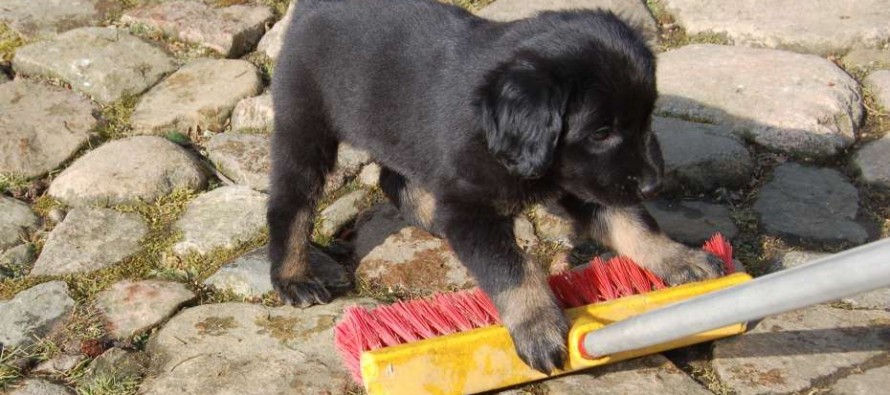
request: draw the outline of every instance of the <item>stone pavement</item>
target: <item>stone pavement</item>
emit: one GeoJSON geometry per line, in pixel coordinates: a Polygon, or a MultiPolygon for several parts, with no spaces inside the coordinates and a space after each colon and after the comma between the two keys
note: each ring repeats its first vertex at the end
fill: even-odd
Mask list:
{"type": "MultiPolygon", "coordinates": [[[[273,111],[267,85],[281,47],[290,0],[96,0],[58,1],[0,0],[0,377],[0,392],[13,394],[254,393],[358,394],[333,351],[332,328],[345,305],[365,305],[473,286],[473,281],[445,242],[406,223],[376,188],[380,168],[367,153],[343,144],[326,186],[310,260],[318,267],[337,268],[319,274],[327,286],[343,295],[330,305],[301,310],[278,304],[267,275],[265,208],[273,111]]],[[[719,231],[732,240],[737,256],[755,276],[792,267],[841,249],[890,236],[890,0],[648,0],[454,0],[485,17],[503,21],[519,19],[547,9],[602,8],[612,10],[641,30],[658,52],[659,99],[653,124],[664,153],[668,191],[647,206],[669,236],[693,246],[719,231]]],[[[793,393],[878,394],[890,387],[890,288],[765,319],[745,335],[688,350],[652,356],[501,392],[505,394],[736,394],[793,393]]],[[[554,268],[581,263],[605,250],[571,236],[571,227],[557,208],[539,204],[515,219],[517,242],[533,257],[554,268]]]]}

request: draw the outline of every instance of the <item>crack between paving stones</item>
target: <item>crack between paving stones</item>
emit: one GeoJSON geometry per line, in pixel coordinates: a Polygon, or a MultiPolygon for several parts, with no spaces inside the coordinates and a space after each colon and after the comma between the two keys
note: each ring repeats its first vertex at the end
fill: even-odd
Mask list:
{"type": "Polygon", "coordinates": [[[856,375],[860,375],[874,369],[890,366],[890,353],[885,353],[880,355],[872,357],[862,363],[851,366],[840,368],[834,372],[811,380],[809,386],[800,390],[788,394],[806,394],[828,390],[841,380],[856,375]]]}

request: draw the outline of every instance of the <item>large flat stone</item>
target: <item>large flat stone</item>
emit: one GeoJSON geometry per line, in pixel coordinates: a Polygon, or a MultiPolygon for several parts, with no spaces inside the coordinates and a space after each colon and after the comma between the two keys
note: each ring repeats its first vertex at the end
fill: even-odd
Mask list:
{"type": "Polygon", "coordinates": [[[863,144],[854,154],[851,159],[852,166],[857,170],[862,181],[875,186],[886,189],[890,189],[890,133],[877,140],[863,144]]]}
{"type": "Polygon", "coordinates": [[[641,358],[593,369],[590,373],[576,374],[550,379],[540,385],[547,389],[549,394],[572,395],[620,395],[627,394],[704,395],[712,394],[659,353],[641,358]]]}
{"type": "Polygon", "coordinates": [[[141,241],[148,231],[148,227],[138,215],[118,212],[110,209],[98,208],[75,208],[68,213],[63,222],[56,226],[50,234],[32,270],[30,275],[59,275],[73,273],[84,273],[102,269],[118,263],[139,250],[141,241]]]}
{"type": "Polygon", "coordinates": [[[792,0],[775,0],[767,2],[756,0],[740,0],[729,2],[718,0],[662,0],[664,6],[686,30],[687,34],[716,33],[724,34],[734,43],[748,46],[781,48],[824,55],[845,52],[852,48],[881,48],[890,37],[890,26],[886,22],[890,17],[890,8],[885,0],[812,0],[804,2],[792,0]]]}
{"type": "Polygon", "coordinates": [[[181,257],[195,252],[202,255],[209,253],[216,249],[229,249],[237,247],[242,243],[255,239],[262,233],[266,225],[266,195],[244,186],[224,186],[201,195],[188,204],[185,213],[175,224],[175,229],[182,232],[184,238],[173,246],[174,253],[181,257]]]}
{"type": "MultiPolygon", "coordinates": [[[[205,280],[203,284],[212,286],[219,290],[228,291],[246,298],[259,298],[273,290],[270,278],[271,263],[268,258],[268,247],[262,247],[240,257],[225,265],[205,280]]],[[[311,245],[309,257],[310,269],[315,277],[331,290],[343,290],[349,288],[352,284],[350,276],[346,270],[329,256],[311,245]]]]}
{"type": "Polygon", "coordinates": [[[248,98],[241,100],[236,106],[233,111],[231,119],[231,125],[232,131],[253,131],[270,133],[273,129],[274,117],[274,110],[272,106],[272,101],[271,94],[267,93],[262,95],[248,98]]]}
{"type": "Polygon", "coordinates": [[[772,179],[763,186],[753,208],[761,216],[761,223],[766,233],[813,242],[863,244],[868,236],[866,230],[853,220],[857,217],[859,196],[858,192],[841,173],[833,169],[804,166],[794,163],[787,163],[777,167],[774,171],[772,179]]]}
{"type": "Polygon", "coordinates": [[[853,368],[871,359],[887,353],[890,348],[890,313],[881,311],[860,311],[836,309],[825,306],[815,306],[767,318],[760,322],[755,329],[743,335],[719,341],[714,344],[712,364],[721,381],[740,395],[771,393],[789,393],[800,391],[813,385],[815,380],[835,373],[845,368],[853,368]]]}
{"type": "Polygon", "coordinates": [[[222,173],[238,184],[246,185],[259,191],[267,191],[269,187],[270,157],[270,137],[266,135],[224,133],[213,136],[207,144],[206,148],[208,157],[222,173]]]}
{"type": "Polygon", "coordinates": [[[356,271],[356,278],[364,281],[368,284],[390,290],[410,292],[416,294],[427,294],[472,286],[475,282],[447,243],[425,231],[407,224],[393,205],[378,205],[364,214],[356,223],[357,234],[355,243],[356,255],[359,259],[359,265],[356,271]]]}
{"type": "Polygon", "coordinates": [[[829,392],[833,395],[866,395],[884,393],[890,386],[890,365],[871,369],[861,372],[855,371],[850,375],[836,382],[829,392]]]}
{"type": "Polygon", "coordinates": [[[540,205],[536,205],[533,209],[532,216],[538,236],[544,241],[555,242],[569,247],[573,246],[576,238],[574,225],[569,216],[562,208],[552,204],[540,205]]]}
{"type": "Polygon", "coordinates": [[[890,50],[866,49],[857,49],[850,52],[842,58],[843,65],[849,70],[860,71],[867,71],[875,69],[890,69],[890,50]]]}
{"type": "Polygon", "coordinates": [[[265,25],[273,19],[272,11],[264,6],[238,4],[226,7],[214,7],[201,1],[188,1],[174,0],[127,11],[121,19],[125,23],[146,25],[160,30],[170,36],[186,42],[191,42],[211,49],[227,57],[236,58],[252,50],[265,32],[265,25]]]}
{"type": "Polygon", "coordinates": [[[668,179],[668,188],[682,185],[687,188],[695,190],[710,190],[720,187],[734,187],[746,184],[751,178],[754,165],[749,151],[739,139],[728,132],[727,128],[667,118],[655,117],[652,124],[652,129],[656,134],[660,144],[664,160],[664,169],[668,179]]]}
{"type": "Polygon", "coordinates": [[[69,91],[60,88],[18,79],[16,81],[0,84],[0,137],[0,173],[13,173],[35,178],[54,169],[73,156],[78,149],[87,142],[98,122],[94,115],[98,109],[86,99],[69,91]]]}
{"type": "Polygon", "coordinates": [[[584,9],[602,9],[612,11],[643,33],[648,39],[653,40],[657,35],[657,24],[643,1],[633,0],[497,0],[479,11],[479,16],[498,21],[507,21],[528,18],[542,11],[555,10],[584,9]]]}
{"type": "Polygon", "coordinates": [[[646,207],[666,234],[677,241],[691,245],[700,246],[718,232],[731,241],[737,235],[739,230],[732,220],[729,209],[724,206],[696,201],[678,201],[674,202],[661,200],[657,201],[644,203],[646,207]]]}
{"type": "Polygon", "coordinates": [[[35,228],[39,224],[39,219],[33,212],[28,205],[15,199],[0,195],[0,252],[22,243],[22,236],[27,230],[35,228]]]}
{"type": "Polygon", "coordinates": [[[284,394],[345,394],[351,385],[349,375],[343,366],[334,348],[333,327],[345,306],[356,304],[373,307],[374,301],[367,299],[338,299],[331,303],[301,310],[291,307],[268,308],[258,305],[233,303],[205,305],[187,309],[173,318],[150,339],[147,349],[152,356],[152,370],[160,373],[155,377],[147,378],[140,387],[140,393],[149,394],[200,394],[217,393],[269,395],[284,394]]]}
{"type": "Polygon", "coordinates": [[[76,303],[69,297],[67,284],[61,281],[54,281],[37,285],[21,292],[10,301],[0,301],[0,343],[5,347],[24,347],[34,343],[36,339],[47,335],[60,323],[66,319],[76,303]]]}
{"type": "Polygon", "coordinates": [[[30,38],[43,38],[72,29],[85,26],[93,26],[101,24],[108,17],[122,8],[122,2],[114,0],[4,0],[0,5],[0,23],[6,23],[13,29],[24,36],[30,38]]]}
{"type": "Polygon", "coordinates": [[[657,104],[657,112],[671,116],[696,119],[728,127],[731,131],[770,149],[804,155],[821,157],[833,155],[853,143],[863,115],[861,97],[856,81],[830,61],[813,55],[803,55],[785,51],[714,45],[689,45],[660,55],[657,77],[661,96],[657,104]]]}
{"type": "Polygon", "coordinates": [[[107,104],[128,96],[140,94],[152,86],[165,75],[175,70],[176,66],[173,58],[160,48],[121,30],[110,28],[88,27],[69,31],[50,40],[37,42],[17,49],[13,65],[18,74],[56,78],[68,83],[75,89],[90,96],[99,102],[107,104]]]}
{"type": "Polygon", "coordinates": [[[257,51],[264,54],[273,60],[277,60],[283,44],[284,34],[290,23],[294,9],[299,0],[292,1],[287,9],[286,13],[262,38],[259,42],[257,47],[257,51]]]}
{"type": "Polygon", "coordinates": [[[160,134],[173,130],[184,131],[200,129],[204,130],[221,131],[233,108],[241,99],[262,93],[263,84],[256,67],[247,61],[237,60],[221,60],[199,59],[188,64],[161,82],[142,96],[130,118],[131,124],[137,134],[160,134]]]}
{"type": "Polygon", "coordinates": [[[318,233],[325,237],[332,237],[346,225],[358,216],[360,207],[368,195],[366,190],[360,189],[349,193],[339,198],[319,213],[319,225],[317,228],[318,233]]]}
{"type": "Polygon", "coordinates": [[[126,340],[137,334],[145,332],[171,316],[184,304],[194,299],[195,295],[182,284],[176,282],[152,280],[137,281],[122,281],[114,284],[107,290],[103,291],[96,295],[96,304],[103,314],[108,332],[116,338],[126,340]]]}
{"type": "Polygon", "coordinates": [[[206,188],[207,178],[204,168],[195,156],[178,145],[160,137],[148,136],[137,136],[109,142],[90,152],[77,160],[54,179],[48,190],[49,195],[69,205],[82,206],[96,203],[107,204],[135,203],[141,201],[151,202],[178,189],[187,189],[196,190],[206,188]]]}
{"type": "Polygon", "coordinates": [[[62,385],[56,384],[43,379],[27,379],[10,392],[9,395],[75,395],[74,391],[62,385]]]}
{"type": "Polygon", "coordinates": [[[864,79],[863,83],[865,87],[869,88],[874,96],[876,102],[884,109],[890,110],[890,70],[878,70],[870,74],[864,79]]]}

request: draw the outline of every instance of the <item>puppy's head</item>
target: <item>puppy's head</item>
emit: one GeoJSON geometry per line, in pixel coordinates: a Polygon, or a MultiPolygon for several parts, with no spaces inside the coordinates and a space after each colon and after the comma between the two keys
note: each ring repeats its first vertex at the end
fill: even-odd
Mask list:
{"type": "Polygon", "coordinates": [[[518,49],[510,59],[488,74],[478,94],[480,122],[489,150],[511,173],[524,178],[550,178],[563,189],[585,200],[610,205],[632,204],[652,195],[660,188],[663,165],[660,148],[650,128],[651,115],[656,97],[654,56],[638,34],[611,14],[596,12],[544,15],[540,18],[559,16],[563,23],[518,49]]]}

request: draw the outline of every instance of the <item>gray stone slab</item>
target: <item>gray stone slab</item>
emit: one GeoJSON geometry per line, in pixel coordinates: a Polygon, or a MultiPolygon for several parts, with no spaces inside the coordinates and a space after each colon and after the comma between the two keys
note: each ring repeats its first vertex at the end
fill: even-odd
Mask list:
{"type": "Polygon", "coordinates": [[[151,369],[161,373],[156,377],[147,378],[140,387],[140,392],[147,395],[162,394],[194,394],[225,393],[255,395],[268,395],[302,393],[309,394],[345,394],[352,384],[348,374],[334,348],[333,326],[345,307],[351,305],[374,306],[375,302],[369,299],[337,299],[331,303],[301,310],[291,307],[268,308],[259,305],[230,303],[205,305],[187,309],[170,320],[148,343],[147,350],[153,356],[151,369]]]}
{"type": "Polygon", "coordinates": [[[656,112],[664,115],[699,120],[728,127],[733,132],[769,149],[817,157],[832,156],[853,143],[863,115],[861,96],[857,82],[833,63],[820,57],[777,50],[698,44],[683,47],[660,55],[657,75],[660,94],[656,112]]]}
{"type": "Polygon", "coordinates": [[[374,163],[370,163],[364,166],[360,172],[358,177],[361,184],[366,187],[373,188],[379,186],[379,179],[382,168],[378,164],[374,163]]]}
{"type": "Polygon", "coordinates": [[[574,226],[568,214],[561,208],[552,204],[539,204],[534,207],[532,213],[532,219],[535,225],[537,235],[544,241],[555,242],[569,247],[573,246],[576,238],[574,226]]]}
{"type": "Polygon", "coordinates": [[[148,227],[137,214],[121,213],[110,209],[98,208],[76,208],[69,212],[64,221],[54,228],[50,234],[32,270],[30,275],[60,275],[72,273],[86,273],[112,266],[130,256],[139,250],[141,241],[148,231],[148,227]]]}
{"type": "Polygon", "coordinates": [[[31,177],[40,176],[56,168],[74,155],[77,150],[87,142],[98,123],[94,115],[98,110],[90,101],[72,92],[60,88],[20,79],[9,83],[0,84],[0,136],[4,136],[0,141],[0,173],[13,173],[31,177]]]}
{"type": "Polygon", "coordinates": [[[264,54],[273,60],[277,60],[283,44],[284,33],[288,27],[292,17],[293,11],[299,0],[293,0],[289,6],[284,17],[273,26],[262,38],[259,42],[257,47],[257,51],[264,54]]]}
{"type": "Polygon", "coordinates": [[[890,189],[890,133],[877,140],[863,144],[853,155],[850,162],[853,167],[859,174],[861,180],[868,184],[886,189],[890,189]]]}
{"type": "Polygon", "coordinates": [[[238,4],[225,7],[216,7],[201,1],[186,1],[174,0],[126,11],[120,20],[125,23],[146,25],[159,30],[170,36],[183,41],[195,43],[213,50],[229,58],[236,58],[252,50],[265,32],[265,25],[273,20],[272,10],[265,6],[244,4],[238,4]]]}
{"type": "Polygon", "coordinates": [[[88,95],[100,103],[108,104],[124,97],[140,94],[155,84],[165,75],[175,70],[177,66],[173,58],[157,46],[118,29],[94,27],[86,27],[66,32],[50,40],[33,43],[17,49],[12,65],[18,74],[57,78],[69,84],[75,89],[88,95]]]}
{"type": "Polygon", "coordinates": [[[19,201],[15,199],[0,195],[0,252],[22,243],[22,238],[25,232],[37,227],[39,223],[39,219],[26,203],[19,201]]]}
{"type": "Polygon", "coordinates": [[[355,276],[369,284],[391,290],[407,291],[417,294],[427,294],[469,287],[475,282],[446,242],[421,229],[408,225],[395,207],[390,204],[379,205],[364,213],[356,224],[355,250],[359,263],[355,276]]]}
{"type": "Polygon", "coordinates": [[[589,373],[575,374],[563,377],[559,377],[545,381],[540,385],[548,389],[550,394],[571,395],[606,395],[647,394],[706,395],[711,393],[660,354],[649,356],[593,369],[589,373]]]}
{"type": "Polygon", "coordinates": [[[861,244],[865,242],[868,236],[866,230],[855,221],[859,207],[859,194],[855,187],[841,173],[833,169],[804,166],[794,163],[787,163],[776,167],[771,179],[762,188],[753,208],[760,216],[762,225],[766,233],[814,242],[861,244]]]}
{"type": "Polygon", "coordinates": [[[683,243],[696,246],[700,246],[716,233],[720,233],[729,240],[738,235],[738,229],[731,217],[730,210],[724,206],[696,201],[671,201],[662,200],[645,203],[645,206],[655,219],[665,233],[671,238],[683,243]]]}
{"type": "Polygon", "coordinates": [[[28,38],[44,38],[78,27],[99,25],[111,15],[121,10],[123,3],[113,0],[43,0],[39,1],[29,0],[4,0],[0,7],[0,23],[5,23],[22,35],[28,38]]]}
{"type": "Polygon", "coordinates": [[[236,104],[243,98],[255,96],[263,91],[263,83],[255,66],[244,60],[221,60],[199,59],[186,65],[144,94],[136,106],[130,120],[136,134],[161,134],[174,130],[182,132],[199,129],[204,130],[221,131],[236,104]]]}
{"type": "Polygon", "coordinates": [[[815,380],[858,365],[886,353],[890,347],[890,313],[882,311],[868,311],[835,309],[825,306],[815,306],[764,319],[755,329],[743,335],[714,342],[712,365],[720,380],[739,395],[771,393],[790,393],[800,391],[813,385],[815,380]]]}
{"type": "Polygon", "coordinates": [[[208,157],[223,174],[239,184],[246,185],[259,191],[265,191],[269,190],[270,154],[270,135],[261,135],[226,133],[213,136],[205,147],[208,157]]]}
{"type": "MultiPolygon", "coordinates": [[[[268,258],[268,247],[262,247],[240,257],[225,265],[205,280],[204,284],[223,291],[229,291],[237,295],[247,298],[259,298],[273,290],[270,279],[271,263],[268,258]]],[[[350,274],[338,263],[325,253],[310,245],[309,263],[312,274],[330,290],[346,290],[352,285],[350,274]]]]}
{"type": "Polygon", "coordinates": [[[200,190],[207,186],[207,177],[205,168],[193,154],[164,138],[152,136],[137,136],[109,142],[88,153],[77,160],[54,179],[47,192],[51,196],[71,206],[83,206],[97,203],[106,204],[135,203],[142,201],[151,202],[178,189],[200,190]]]}
{"type": "Polygon", "coordinates": [[[237,247],[242,243],[255,239],[262,233],[266,225],[266,195],[244,186],[224,186],[199,196],[189,203],[184,214],[174,225],[175,229],[182,232],[184,238],[173,246],[173,252],[180,257],[195,253],[203,255],[211,252],[216,249],[229,249],[237,247]]]}
{"type": "Polygon", "coordinates": [[[484,8],[477,14],[486,18],[499,21],[507,21],[528,18],[542,11],[555,10],[584,9],[600,9],[609,10],[615,13],[632,26],[643,32],[647,39],[654,40],[657,35],[657,24],[643,1],[635,0],[497,0],[484,8]]]}
{"type": "Polygon", "coordinates": [[[652,126],[661,146],[668,189],[677,184],[693,190],[712,190],[719,187],[735,187],[744,185],[751,179],[754,165],[749,151],[739,139],[728,132],[727,128],[667,118],[654,117],[652,126]]]}
{"type": "Polygon", "coordinates": [[[836,382],[832,387],[829,393],[833,395],[868,395],[884,393],[890,386],[890,366],[884,366],[860,372],[854,372],[850,375],[836,382]]]}
{"type": "Polygon", "coordinates": [[[196,295],[181,284],[176,282],[153,280],[143,281],[122,281],[114,284],[107,290],[101,292],[96,295],[96,305],[101,311],[106,324],[105,326],[109,333],[116,338],[126,340],[135,335],[145,332],[171,316],[184,304],[194,299],[196,295]]]}
{"type": "Polygon", "coordinates": [[[69,297],[67,283],[60,281],[53,281],[34,286],[16,295],[12,300],[0,301],[0,343],[5,347],[23,347],[33,344],[35,340],[47,335],[59,324],[67,319],[75,304],[74,300],[69,297]]]}
{"type": "Polygon", "coordinates": [[[884,109],[890,110],[890,70],[879,70],[871,73],[864,79],[863,83],[866,88],[870,89],[878,105],[879,105],[884,109]]]}
{"type": "Polygon", "coordinates": [[[269,133],[273,130],[274,116],[271,94],[267,93],[262,95],[248,98],[241,100],[234,108],[231,119],[231,127],[234,132],[249,130],[269,133]]]}
{"type": "Polygon", "coordinates": [[[69,388],[62,385],[53,383],[47,380],[41,379],[27,379],[9,393],[9,395],[73,395],[76,393],[69,388]]]}
{"type": "Polygon", "coordinates": [[[319,213],[319,224],[316,229],[319,234],[325,237],[332,237],[351,221],[353,221],[358,216],[361,205],[368,195],[367,190],[359,189],[343,196],[336,200],[319,213]]]}
{"type": "Polygon", "coordinates": [[[842,62],[847,70],[862,71],[866,71],[876,69],[890,69],[890,50],[866,49],[857,49],[851,51],[842,58],[842,62]]]}
{"type": "Polygon", "coordinates": [[[688,34],[713,33],[725,34],[735,44],[762,47],[782,48],[811,53],[822,54],[842,53],[852,48],[881,48],[890,38],[890,26],[886,22],[890,17],[890,8],[885,0],[811,0],[803,2],[794,0],[775,0],[767,2],[755,0],[740,0],[729,2],[718,0],[663,0],[664,8],[674,16],[677,22],[685,28],[688,34]]]}
{"type": "Polygon", "coordinates": [[[345,143],[342,143],[338,146],[337,159],[333,172],[329,173],[326,179],[325,190],[325,194],[329,193],[341,187],[347,181],[355,177],[364,165],[370,162],[372,158],[368,152],[345,143]]]}

